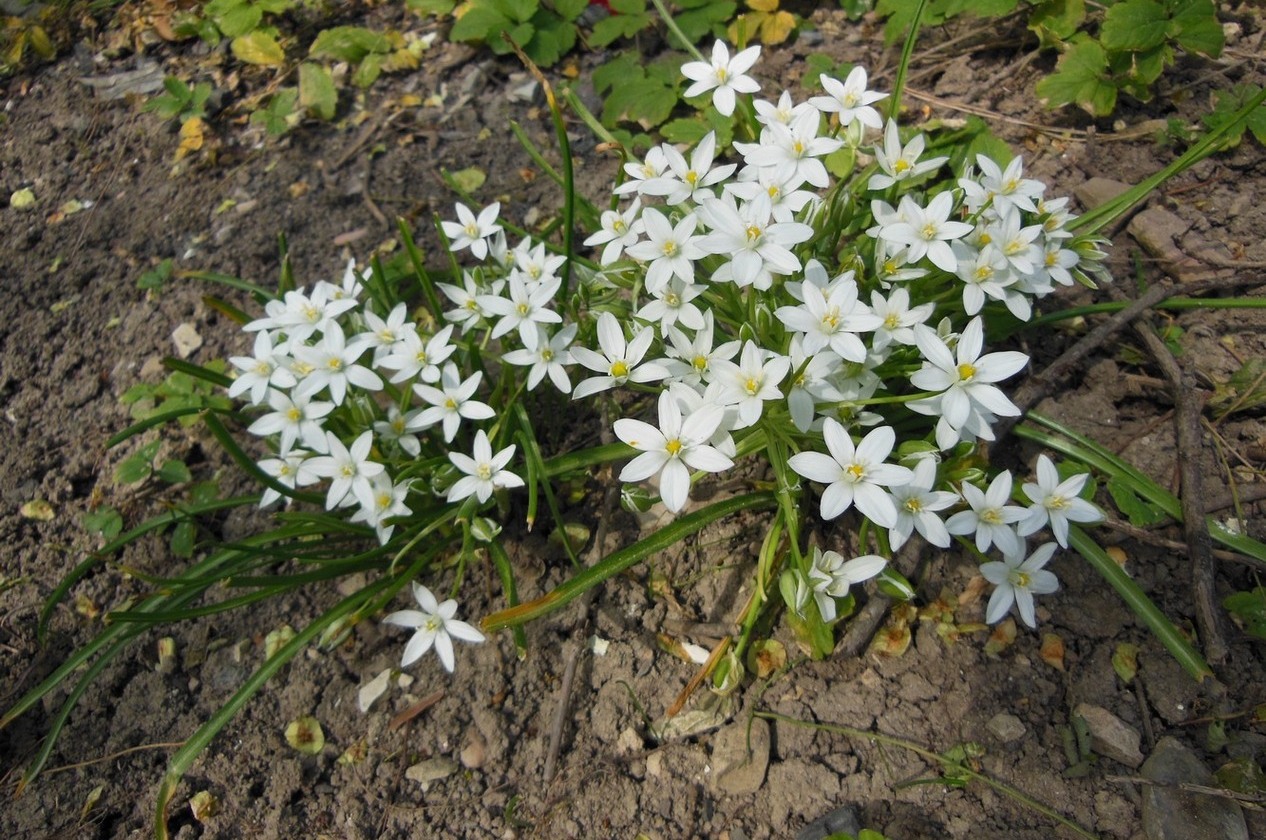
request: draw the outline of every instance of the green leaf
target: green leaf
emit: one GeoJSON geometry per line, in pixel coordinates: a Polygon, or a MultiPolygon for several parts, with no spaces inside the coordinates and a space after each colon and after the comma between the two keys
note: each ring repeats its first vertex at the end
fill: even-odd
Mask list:
{"type": "Polygon", "coordinates": [[[461,192],[467,194],[473,194],[486,180],[486,173],[478,167],[468,167],[451,173],[451,178],[461,192]]]}
{"type": "MultiPolygon", "coordinates": [[[[1204,125],[1212,131],[1218,130],[1233,120],[1237,112],[1249,105],[1252,99],[1262,91],[1260,87],[1252,83],[1236,85],[1227,91],[1215,91],[1214,96],[1214,110],[1202,118],[1204,125]]],[[[1225,139],[1223,148],[1233,148],[1239,144],[1245,127],[1250,130],[1259,143],[1266,145],[1266,104],[1262,104],[1252,110],[1237,132],[1233,132],[1225,139]]]]}
{"type": "Polygon", "coordinates": [[[1169,31],[1170,37],[1186,50],[1213,58],[1218,57],[1222,52],[1225,35],[1211,0],[1169,0],[1173,16],[1169,31]]]}
{"type": "Polygon", "coordinates": [[[107,540],[112,540],[121,533],[123,522],[121,515],[117,510],[111,507],[100,507],[96,511],[83,515],[81,523],[87,532],[103,536],[107,540]]]}
{"type": "Polygon", "coordinates": [[[296,109],[299,95],[296,88],[282,88],[269,101],[267,107],[256,111],[251,114],[250,120],[252,124],[262,124],[269,135],[275,137],[282,135],[299,122],[300,117],[296,109]]]}
{"type": "Polygon", "coordinates": [[[114,479],[117,484],[131,484],[140,482],[149,477],[152,472],[152,464],[150,459],[142,457],[137,453],[123,460],[116,468],[114,475],[114,479]]]}
{"type": "Polygon", "coordinates": [[[262,21],[263,11],[260,7],[249,4],[246,0],[232,0],[219,4],[215,3],[209,4],[207,8],[208,15],[214,20],[221,31],[227,37],[234,38],[244,35],[256,29],[262,21]],[[224,10],[211,10],[217,6],[224,10]]]}
{"type": "Polygon", "coordinates": [[[564,20],[570,22],[575,21],[589,7],[589,0],[554,0],[553,7],[556,14],[564,20]]]}
{"type": "Polygon", "coordinates": [[[169,543],[173,554],[182,558],[188,558],[192,556],[194,551],[196,535],[196,526],[191,520],[184,520],[177,524],[172,532],[169,543]]]}
{"type": "Polygon", "coordinates": [[[284,51],[274,36],[262,31],[255,30],[234,39],[231,44],[231,50],[238,59],[249,64],[261,66],[281,66],[285,61],[284,51]]]}
{"type": "Polygon", "coordinates": [[[1156,0],[1125,0],[1108,8],[1100,32],[1100,40],[1105,49],[1111,51],[1138,51],[1151,49],[1165,43],[1170,23],[1169,17],[1164,7],[1156,0]]]}
{"type": "Polygon", "coordinates": [[[338,102],[338,93],[330,70],[322,65],[311,62],[303,62],[299,68],[299,106],[321,119],[327,121],[334,119],[338,102]]]}
{"type": "Polygon", "coordinates": [[[652,19],[647,12],[644,0],[615,0],[612,5],[613,14],[596,23],[587,41],[592,47],[604,47],[620,38],[630,38],[651,25],[652,19]],[[630,7],[628,11],[622,11],[616,7],[620,5],[630,7]]]}
{"type": "Polygon", "coordinates": [[[406,0],[405,4],[408,9],[418,14],[429,14],[437,16],[445,16],[451,14],[457,4],[457,0],[406,0]]]}
{"type": "Polygon", "coordinates": [[[1128,483],[1114,476],[1106,484],[1106,488],[1119,511],[1126,516],[1133,525],[1141,528],[1150,526],[1165,520],[1167,514],[1163,510],[1138,496],[1128,483]]]}
{"type": "Polygon", "coordinates": [[[157,471],[158,478],[169,484],[187,483],[193,479],[188,467],[184,462],[177,459],[170,459],[163,462],[157,471]]]}
{"type": "Polygon", "coordinates": [[[455,41],[471,41],[476,40],[491,41],[491,36],[506,30],[512,24],[508,18],[487,4],[477,4],[468,9],[463,16],[454,23],[450,31],[450,38],[455,41]]]}
{"type": "Polygon", "coordinates": [[[660,132],[664,139],[671,143],[680,144],[694,145],[706,135],[710,129],[709,125],[700,117],[674,119],[661,126],[660,132]]]}
{"type": "Polygon", "coordinates": [[[1238,620],[1244,624],[1244,629],[1249,633],[1260,638],[1266,639],[1266,588],[1257,587],[1250,591],[1238,592],[1227,597],[1223,602],[1223,607],[1235,616],[1238,620]]]}
{"type": "MultiPolygon", "coordinates": [[[[531,19],[536,13],[539,7],[539,0],[491,0],[492,4],[506,17],[513,21],[525,22],[531,19]]],[[[473,0],[478,5],[489,0],[473,0]]]]}
{"type": "Polygon", "coordinates": [[[309,50],[310,57],[325,58],[352,63],[361,62],[368,54],[386,54],[391,52],[390,42],[385,35],[362,27],[348,26],[341,26],[321,31],[313,42],[309,50]]]}
{"type": "Polygon", "coordinates": [[[1085,20],[1086,15],[1084,0],[1047,0],[1034,7],[1029,16],[1028,28],[1037,35],[1041,46],[1046,47],[1056,46],[1072,38],[1085,20]]]}
{"type": "Polygon", "coordinates": [[[168,258],[164,260],[152,269],[143,273],[137,282],[137,288],[147,290],[161,288],[171,276],[174,264],[172,259],[168,258]]]}
{"type": "Polygon", "coordinates": [[[382,66],[385,56],[378,54],[370,54],[358,65],[352,76],[352,82],[362,89],[367,88],[373,84],[381,74],[382,66]]]}
{"type": "Polygon", "coordinates": [[[1112,665],[1114,670],[1123,683],[1130,684],[1137,673],[1139,647],[1131,643],[1121,642],[1116,645],[1111,658],[1112,665]]]}
{"type": "MultiPolygon", "coordinates": [[[[684,35],[693,43],[697,43],[734,16],[737,7],[734,2],[709,2],[702,4],[694,4],[696,8],[680,12],[674,19],[684,35]]],[[[672,34],[669,39],[671,44],[678,49],[684,48],[672,34]]]]}
{"type": "Polygon", "coordinates": [[[1055,72],[1039,81],[1036,87],[1037,95],[1047,107],[1053,108],[1068,104],[1076,104],[1094,116],[1103,116],[1112,113],[1116,103],[1117,89],[1107,78],[1107,55],[1103,47],[1083,33],[1069,42],[1069,48],[1060,58],[1055,72]]]}

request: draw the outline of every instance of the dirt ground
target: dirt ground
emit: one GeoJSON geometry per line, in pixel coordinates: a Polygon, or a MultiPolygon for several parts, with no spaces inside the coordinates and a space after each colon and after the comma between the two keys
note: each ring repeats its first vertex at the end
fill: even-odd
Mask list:
{"type": "MultiPolygon", "coordinates": [[[[13,586],[0,589],[0,706],[9,706],[101,625],[66,603],[55,614],[47,647],[34,640],[35,617],[50,590],[97,543],[78,523],[91,504],[112,503],[133,523],[158,509],[154,494],[114,486],[111,471],[126,452],[106,451],[104,441],[130,421],[117,397],[138,381],[154,381],[178,325],[190,324],[203,342],[190,358],[198,363],[249,350],[249,340],[201,299],[208,287],[184,280],[148,295],[135,280],[159,261],[275,284],[279,233],[286,236],[300,284],[339,276],[345,261],[392,239],[397,215],[424,229],[434,212],[451,217],[453,198],[438,173],[478,165],[489,177],[476,195],[519,223],[556,211],[560,199],[505,129],[515,118],[543,148],[551,148],[548,112],[507,96],[517,65],[438,40],[420,71],[379,81],[358,105],[344,98],[345,123],[307,124],[277,143],[230,119],[217,124],[216,155],[195,155],[174,169],[175,128],[136,104],[99,98],[81,79],[134,68],[136,56],[97,60],[89,43],[57,62],[0,83],[0,196],[30,186],[38,201],[32,212],[0,207],[5,294],[0,299],[0,546],[0,569],[13,586]],[[423,99],[445,90],[445,106],[390,107],[406,92],[423,99]],[[22,517],[20,506],[37,498],[52,505],[50,522],[22,517]],[[58,211],[71,199],[92,205],[74,214],[58,211]]],[[[657,646],[656,633],[696,627],[692,641],[708,644],[706,625],[732,621],[743,604],[762,521],[729,521],[602,588],[589,630],[609,643],[604,655],[580,654],[557,771],[547,785],[542,776],[565,667],[584,638],[581,605],[528,627],[529,656],[518,662],[509,636],[462,650],[454,677],[428,657],[365,714],[357,709],[357,688],[398,662],[403,637],[371,620],[335,651],[312,649],[281,672],[224,730],[186,776],[168,820],[180,838],[783,838],[843,804],[892,838],[1030,839],[1075,836],[1045,817],[981,785],[934,784],[938,768],[904,750],[780,723],[772,725],[770,765],[757,792],[729,792],[715,781],[716,731],[657,745],[647,737],[646,717],[659,718],[695,671],[657,646]],[[287,723],[302,714],[318,718],[327,738],[319,756],[301,757],[282,737],[287,723]],[[444,697],[408,725],[390,729],[391,716],[440,688],[444,697]],[[199,790],[215,795],[219,810],[199,823],[185,803],[199,790]],[[448,776],[422,783],[405,770],[429,759],[448,776]],[[647,590],[652,572],[670,582],[673,598],[647,590]],[[365,748],[361,762],[337,761],[354,744],[365,748]]],[[[1042,602],[1041,627],[1064,641],[1063,671],[1038,655],[1042,636],[1022,630],[1013,646],[989,656],[981,633],[948,644],[922,621],[905,656],[805,662],[774,683],[741,691],[731,717],[741,728],[753,710],[883,731],[940,751],[978,741],[980,767],[1106,838],[1142,838],[1139,787],[1122,780],[1136,771],[1102,756],[1084,775],[1070,777],[1062,732],[1079,702],[1105,707],[1143,735],[1143,754],[1164,734],[1183,739],[1214,769],[1228,756],[1206,745],[1208,707],[1198,688],[1079,557],[1066,552],[1054,562],[1063,589],[1042,602]],[[1139,679],[1125,686],[1110,660],[1120,641],[1141,646],[1139,679]],[[986,725],[1002,712],[1017,717],[1025,733],[1005,742],[986,725]]],[[[263,661],[263,637],[286,623],[299,628],[339,596],[316,587],[282,603],[173,627],[179,664],[167,674],[157,670],[156,633],[127,652],[81,699],[44,774],[20,798],[0,797],[0,832],[7,838],[140,838],[152,833],[154,796],[171,752],[263,661]]],[[[1130,128],[1168,117],[1193,122],[1228,81],[1263,81],[1261,16],[1237,13],[1238,30],[1222,63],[1182,61],[1151,104],[1124,103],[1115,126],[1038,108],[1033,86],[1054,61],[1018,48],[1019,31],[931,33],[911,81],[914,107],[944,118],[979,109],[1059,196],[1097,176],[1134,184],[1178,153],[1130,128]]],[[[1040,409],[1114,449],[1167,486],[1177,481],[1172,405],[1161,377],[1127,332],[1040,409]]],[[[1219,244],[1234,259],[1266,261],[1266,153],[1250,139],[1168,184],[1149,203],[1182,219],[1184,251],[1219,244]]],[[[1183,364],[1216,383],[1247,359],[1266,357],[1266,319],[1240,310],[1153,317],[1182,327],[1183,364]]],[[[756,71],[767,86],[795,84],[811,51],[868,65],[882,87],[895,61],[871,27],[821,12],[816,36],[771,51],[756,71]]],[[[1134,579],[1180,627],[1195,627],[1186,553],[1104,533],[1123,547],[1134,579]]],[[[1227,497],[1227,462],[1242,492],[1262,486],[1266,428],[1259,410],[1218,424],[1219,446],[1207,445],[1211,505],[1227,497]]],[[[1228,661],[1217,670],[1239,712],[1266,701],[1262,643],[1232,627],[1228,661]]],[[[527,598],[566,580],[566,561],[537,534],[509,544],[527,598]]],[[[62,695],[0,731],[0,771],[11,782],[36,750],[62,695]]],[[[175,428],[162,433],[167,451],[188,459],[197,477],[239,482],[211,440],[175,428]]],[[[950,551],[931,558],[919,580],[922,601],[967,591],[975,564],[950,551]]],[[[1164,272],[1126,231],[1115,235],[1112,268],[1127,297],[1164,272]]],[[[614,169],[579,123],[572,127],[583,190],[597,196],[614,169]]],[[[81,582],[75,593],[104,611],[141,587],[109,567],[81,582]]],[[[167,575],[181,568],[162,540],[128,549],[125,565],[167,575]]],[[[1225,723],[1231,742],[1266,759],[1266,737],[1248,714],[1225,723]]],[[[1256,585],[1252,567],[1227,561],[1218,568],[1218,596],[1256,585]]],[[[492,574],[463,601],[472,621],[497,606],[492,574]]],[[[1026,348],[1038,370],[1076,337],[1059,335],[1026,348]]],[[[242,513],[209,524],[227,539],[249,533],[260,521],[242,513]]],[[[621,517],[612,523],[611,550],[635,537],[635,525],[621,517]]],[[[1263,538],[1262,504],[1246,506],[1249,530],[1263,538]]],[[[962,606],[958,621],[981,621],[983,602],[962,606]]],[[[1003,458],[1031,460],[1037,451],[1011,443],[1003,458]]],[[[1161,527],[1152,536],[1181,541],[1181,529],[1161,527]]],[[[156,47],[149,58],[177,62],[181,55],[156,47]]],[[[1250,811],[1250,827],[1266,837],[1266,821],[1250,811]]],[[[1052,306],[1092,299],[1081,290],[1052,306]]]]}

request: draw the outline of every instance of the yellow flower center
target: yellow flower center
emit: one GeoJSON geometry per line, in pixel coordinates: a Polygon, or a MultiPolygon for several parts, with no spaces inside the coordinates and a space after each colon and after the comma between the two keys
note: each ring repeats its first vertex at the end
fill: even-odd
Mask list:
{"type": "Polygon", "coordinates": [[[476,467],[476,476],[481,480],[490,480],[492,476],[492,472],[490,464],[482,463],[476,467]]]}
{"type": "Polygon", "coordinates": [[[894,162],[893,167],[894,173],[901,174],[905,172],[911,168],[910,163],[903,158],[899,158],[894,162]]]}
{"type": "Polygon", "coordinates": [[[624,360],[618,360],[613,362],[610,368],[610,375],[616,378],[622,378],[627,376],[630,370],[624,360]]]}
{"type": "Polygon", "coordinates": [[[905,501],[904,506],[908,512],[916,514],[922,512],[922,504],[919,498],[915,497],[911,497],[905,501]]]}
{"type": "Polygon", "coordinates": [[[856,482],[862,481],[865,475],[865,468],[863,465],[854,463],[844,469],[851,481],[856,482]]]}
{"type": "Polygon", "coordinates": [[[744,383],[744,390],[751,396],[756,396],[759,392],[763,381],[757,377],[748,377],[744,383]]]}
{"type": "Polygon", "coordinates": [[[666,241],[662,247],[662,253],[667,257],[672,257],[676,255],[678,251],[678,245],[673,241],[666,241]]]}
{"type": "Polygon", "coordinates": [[[1003,524],[1000,512],[995,508],[989,508],[980,513],[980,520],[989,525],[998,525],[1003,524]]]}
{"type": "Polygon", "coordinates": [[[671,439],[666,442],[665,450],[671,458],[679,455],[683,447],[681,441],[678,439],[671,439]]]}
{"type": "Polygon", "coordinates": [[[970,381],[976,374],[976,368],[972,365],[968,363],[958,364],[957,371],[961,381],[970,381]]]}

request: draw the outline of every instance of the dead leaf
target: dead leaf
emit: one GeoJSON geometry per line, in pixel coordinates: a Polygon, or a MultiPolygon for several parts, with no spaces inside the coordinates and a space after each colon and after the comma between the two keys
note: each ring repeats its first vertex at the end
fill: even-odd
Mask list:
{"type": "Polygon", "coordinates": [[[55,517],[55,513],[50,503],[43,499],[36,499],[25,503],[21,506],[20,511],[21,515],[25,518],[41,521],[52,521],[55,517]]]}
{"type": "Polygon", "coordinates": [[[1064,665],[1065,648],[1061,637],[1053,633],[1045,633],[1043,638],[1039,653],[1040,657],[1048,664],[1061,671],[1065,670],[1064,665]]]}
{"type": "Polygon", "coordinates": [[[176,160],[180,160],[190,153],[203,149],[205,122],[199,117],[192,117],[181,124],[180,133],[180,142],[175,156],[176,160]]]}
{"type": "Polygon", "coordinates": [[[984,650],[987,655],[995,658],[1003,651],[1013,644],[1016,638],[1017,628],[1013,619],[1008,618],[996,626],[990,637],[986,642],[984,650]]]}

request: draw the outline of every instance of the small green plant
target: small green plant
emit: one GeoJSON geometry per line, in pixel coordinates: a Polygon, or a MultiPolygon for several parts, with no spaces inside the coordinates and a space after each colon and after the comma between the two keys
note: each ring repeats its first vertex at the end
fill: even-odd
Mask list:
{"type": "MultiPolygon", "coordinates": [[[[1054,48],[1061,53],[1056,70],[1039,81],[1036,91],[1049,108],[1074,104],[1096,117],[1113,113],[1121,91],[1144,102],[1151,99],[1153,86],[1166,68],[1174,63],[1178,50],[1215,59],[1221,52],[1225,37],[1212,0],[1119,0],[1098,6],[1078,0],[928,0],[923,19],[925,25],[935,25],[964,14],[990,19],[1024,11],[1029,30],[1037,36],[1041,48],[1054,48]]],[[[884,33],[890,43],[898,39],[908,25],[917,4],[899,0],[878,0],[876,11],[888,17],[884,33]]]]}
{"type": "Polygon", "coordinates": [[[163,80],[164,92],[146,103],[143,110],[156,113],[166,119],[174,119],[184,123],[195,118],[200,119],[206,117],[206,105],[213,91],[212,85],[208,82],[199,82],[191,86],[180,78],[169,76],[163,80]]]}
{"type": "Polygon", "coordinates": [[[1223,605],[1243,627],[1245,632],[1262,639],[1266,639],[1266,587],[1258,586],[1251,590],[1238,592],[1229,596],[1223,601],[1223,605]]]}

